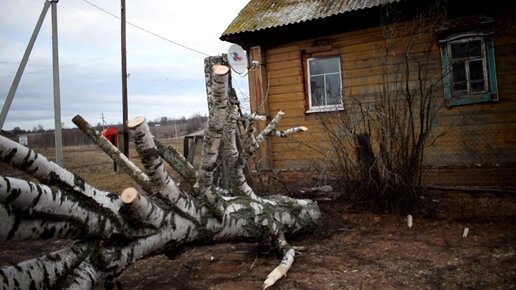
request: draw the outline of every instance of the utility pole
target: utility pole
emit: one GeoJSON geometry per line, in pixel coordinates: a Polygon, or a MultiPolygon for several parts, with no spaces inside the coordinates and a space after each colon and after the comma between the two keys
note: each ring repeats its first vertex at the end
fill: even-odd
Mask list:
{"type": "Polygon", "coordinates": [[[129,157],[129,138],[127,122],[128,122],[128,113],[127,78],[127,70],[126,47],[126,5],[125,0],[121,0],[121,52],[122,74],[122,88],[123,122],[123,152],[126,157],[129,157]]]}
{"type": "Polygon", "coordinates": [[[63,166],[62,141],[62,128],[61,117],[60,94],[59,62],[58,53],[58,40],[57,17],[57,4],[59,0],[50,0],[45,1],[43,9],[40,15],[30,39],[7,96],[0,115],[0,129],[3,127],[6,117],[19,84],[33,47],[49,8],[51,7],[52,21],[52,49],[53,71],[53,82],[54,104],[55,137],[56,164],[63,166]]]}
{"type": "Polygon", "coordinates": [[[0,114],[0,129],[2,129],[8,112],[10,108],[13,99],[16,92],[28,60],[44,20],[48,10],[50,6],[50,2],[45,1],[43,8],[31,37],[25,51],[11,86],[0,114]]]}
{"type": "Polygon", "coordinates": [[[105,128],[106,122],[105,123],[105,118],[102,112],[101,114],[102,126],[102,130],[106,129],[105,128]]]}
{"type": "Polygon", "coordinates": [[[53,70],[53,81],[54,103],[54,110],[55,132],[54,131],[55,139],[56,164],[63,166],[62,139],[61,109],[60,100],[60,82],[59,69],[58,46],[58,40],[57,17],[57,4],[59,0],[50,0],[51,5],[52,25],[52,48],[53,70]]]}

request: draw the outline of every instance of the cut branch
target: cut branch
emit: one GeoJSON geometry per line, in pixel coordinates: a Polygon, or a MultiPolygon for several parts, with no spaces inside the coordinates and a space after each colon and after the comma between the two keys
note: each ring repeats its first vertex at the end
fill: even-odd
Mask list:
{"type": "Polygon", "coordinates": [[[295,254],[295,250],[289,246],[283,236],[280,242],[280,248],[283,253],[283,258],[280,264],[269,274],[264,282],[263,289],[265,289],[275,284],[278,280],[287,275],[287,273],[294,261],[295,254]]]}
{"type": "Polygon", "coordinates": [[[273,130],[271,133],[271,135],[278,137],[282,137],[283,138],[296,133],[305,132],[309,129],[308,128],[303,126],[299,126],[301,127],[296,127],[288,129],[284,131],[273,130]]]}
{"type": "Polygon", "coordinates": [[[4,137],[0,136],[0,161],[4,162],[36,178],[42,183],[53,186],[54,185],[64,189],[78,199],[83,199],[87,202],[103,207],[112,212],[116,212],[121,205],[117,196],[94,188],[88,184],[80,177],[50,161],[48,159],[32,150],[4,137]]]}
{"type": "Polygon", "coordinates": [[[187,189],[193,190],[192,189],[196,181],[196,172],[194,168],[186,158],[171,145],[167,146],[159,142],[155,137],[154,142],[157,150],[159,154],[176,172],[180,174],[183,179],[188,185],[187,189]]]}
{"type": "Polygon", "coordinates": [[[128,122],[128,128],[135,131],[134,138],[135,147],[141,159],[146,172],[157,191],[162,197],[167,198],[174,204],[181,198],[185,198],[185,194],[180,189],[177,185],[169,176],[166,172],[165,168],[159,155],[155,148],[153,137],[150,131],[150,129],[144,117],[136,117],[128,122]]]}
{"type": "MultiPolygon", "coordinates": [[[[280,110],[262,132],[255,137],[254,138],[254,134],[250,139],[248,143],[248,147],[244,149],[244,153],[242,157],[242,162],[246,163],[252,154],[253,154],[258,150],[260,146],[267,137],[271,136],[286,137],[289,135],[296,133],[303,132],[309,130],[305,127],[299,127],[293,128],[283,132],[275,130],[276,128],[283,117],[285,113],[280,110]]],[[[254,129],[250,130],[248,129],[249,134],[248,135],[253,133],[254,129]]]]}
{"type": "Polygon", "coordinates": [[[220,57],[208,57],[205,62],[205,67],[210,67],[204,71],[212,71],[207,78],[207,85],[212,88],[207,89],[208,95],[208,105],[210,109],[210,113],[208,122],[208,126],[204,136],[202,162],[198,174],[197,182],[195,187],[199,190],[200,195],[206,200],[206,202],[216,208],[220,208],[220,200],[214,189],[214,173],[219,152],[220,144],[226,116],[226,112],[228,105],[228,95],[227,91],[228,85],[228,76],[229,68],[220,64],[222,60],[220,57]]]}
{"type": "Polygon", "coordinates": [[[0,202],[12,206],[3,209],[3,217],[0,229],[0,236],[6,239],[35,239],[45,235],[49,238],[65,238],[76,237],[79,233],[84,233],[89,236],[100,236],[107,237],[114,233],[121,232],[121,219],[114,213],[107,215],[94,210],[90,204],[85,203],[81,200],[72,200],[60,190],[51,188],[47,186],[14,178],[0,176],[0,202]],[[24,221],[36,218],[45,219],[47,223],[43,220],[24,221]],[[20,216],[27,217],[20,221],[20,216]],[[48,224],[49,220],[56,221],[48,224]],[[24,215],[17,214],[24,212],[24,215]],[[12,219],[12,223],[7,222],[12,219]],[[62,234],[55,237],[58,233],[62,234]],[[19,223],[27,223],[22,225],[19,223]]]}
{"type": "Polygon", "coordinates": [[[137,189],[131,188],[127,188],[121,193],[121,198],[125,205],[131,213],[130,216],[134,217],[144,224],[148,224],[157,229],[161,226],[164,220],[165,216],[164,212],[159,206],[152,202],[144,196],[138,193],[137,189]]]}
{"type": "Polygon", "coordinates": [[[244,117],[249,121],[266,121],[267,117],[267,116],[259,114],[253,113],[251,114],[245,114],[244,117]]]}
{"type": "Polygon", "coordinates": [[[76,115],[72,120],[74,124],[102,149],[105,153],[135,181],[141,187],[146,191],[150,193],[154,191],[150,184],[149,177],[144,173],[131,161],[116,147],[111,143],[99,132],[94,128],[85,120],[79,115],[76,115]]]}

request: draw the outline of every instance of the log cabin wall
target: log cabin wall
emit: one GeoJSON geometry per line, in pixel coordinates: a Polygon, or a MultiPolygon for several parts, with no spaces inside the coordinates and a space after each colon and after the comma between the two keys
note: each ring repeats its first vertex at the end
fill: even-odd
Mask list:
{"type": "MultiPolygon", "coordinates": [[[[321,118],[326,112],[308,113],[307,59],[315,57],[340,56],[344,105],[353,97],[366,104],[373,101],[386,83],[393,83],[398,72],[395,65],[402,56],[403,46],[409,37],[403,31],[405,23],[399,23],[387,54],[384,27],[373,27],[285,44],[256,47],[260,49],[260,89],[263,95],[257,97],[255,85],[257,77],[250,73],[250,84],[251,110],[256,111],[257,103],[264,102],[259,110],[271,117],[281,109],[286,114],[278,129],[286,129],[293,126],[305,126],[310,129],[307,133],[284,139],[274,138],[268,143],[269,169],[281,171],[320,170],[318,163],[332,150],[325,130],[321,125],[321,118]]],[[[436,101],[443,103],[432,128],[433,136],[441,136],[430,143],[425,152],[424,164],[427,168],[426,183],[436,184],[491,185],[516,185],[508,169],[516,167],[516,29],[510,25],[515,12],[509,9],[497,21],[493,37],[496,65],[499,101],[450,107],[446,107],[442,86],[436,97],[436,101]],[[466,175],[464,169],[468,169],[472,174],[466,175]]],[[[413,52],[418,56],[429,52],[428,65],[434,74],[430,77],[438,82],[443,78],[439,42],[435,30],[427,29],[414,38],[413,52]]],[[[251,52],[252,59],[257,57],[251,52]]]]}

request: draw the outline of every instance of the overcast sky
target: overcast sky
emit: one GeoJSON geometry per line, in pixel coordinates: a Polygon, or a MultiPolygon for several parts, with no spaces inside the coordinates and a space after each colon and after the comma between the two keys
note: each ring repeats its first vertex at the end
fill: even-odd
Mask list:
{"type": "MultiPolygon", "coordinates": [[[[120,20],[103,12],[82,0],[60,0],[58,6],[59,52],[60,68],[62,121],[66,127],[74,127],[70,119],[78,113],[95,126],[104,114],[107,123],[119,123],[122,119],[121,77],[120,58],[120,20]]],[[[142,115],[151,120],[164,116],[176,118],[184,116],[188,117],[196,113],[207,114],[203,67],[204,55],[173,44],[127,25],[128,94],[129,118],[142,115]]],[[[219,40],[220,35],[249,0],[145,0],[141,1],[127,0],[127,21],[174,41],[209,55],[216,55],[226,52],[230,44],[219,40]]],[[[45,129],[54,128],[51,37],[51,11],[49,10],[40,32],[3,128],[8,131],[16,127],[29,130],[41,124],[45,129]]],[[[45,0],[0,0],[0,107],[4,103],[15,74],[43,6],[45,0]]],[[[86,0],[116,15],[120,16],[120,0],[86,0]]],[[[234,74],[234,78],[239,80],[235,85],[239,96],[247,95],[247,80],[234,74]]]]}

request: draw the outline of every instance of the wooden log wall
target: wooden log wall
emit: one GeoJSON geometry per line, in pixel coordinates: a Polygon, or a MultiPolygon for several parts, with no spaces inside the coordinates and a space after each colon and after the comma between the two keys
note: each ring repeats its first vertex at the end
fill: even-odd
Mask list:
{"type": "MultiPolygon", "coordinates": [[[[342,82],[345,93],[344,102],[348,102],[350,97],[355,97],[364,103],[372,102],[384,84],[391,86],[395,85],[397,81],[399,66],[403,59],[403,48],[410,36],[403,32],[404,23],[400,25],[386,58],[386,43],[383,28],[379,27],[365,29],[309,40],[269,47],[262,47],[262,89],[268,108],[266,114],[273,117],[280,109],[286,113],[281,126],[307,126],[310,132],[286,139],[272,139],[269,145],[272,162],[272,169],[286,170],[309,169],[320,155],[320,151],[331,150],[324,130],[320,124],[322,113],[305,113],[308,109],[308,92],[306,74],[306,60],[311,57],[341,56],[342,82]]],[[[494,40],[500,102],[488,103],[445,108],[442,87],[437,94],[435,99],[443,104],[435,121],[433,132],[435,136],[445,134],[430,145],[425,156],[425,165],[430,166],[469,166],[481,163],[485,165],[516,164],[516,30],[514,26],[495,32],[494,40]]],[[[412,51],[416,57],[424,58],[426,50],[430,52],[427,63],[432,75],[428,77],[437,81],[442,77],[440,53],[434,29],[415,36],[412,51]]],[[[251,110],[255,110],[255,88],[251,87],[251,110]]],[[[410,84],[415,87],[417,78],[414,73],[410,84]]],[[[510,19],[514,12],[508,12],[502,19],[510,19]]]]}

